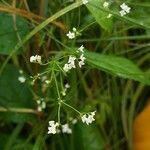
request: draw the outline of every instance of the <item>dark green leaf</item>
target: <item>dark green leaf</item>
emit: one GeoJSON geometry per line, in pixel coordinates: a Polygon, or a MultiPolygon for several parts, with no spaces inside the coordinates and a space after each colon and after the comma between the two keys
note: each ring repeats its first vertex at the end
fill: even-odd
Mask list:
{"type": "MultiPolygon", "coordinates": [[[[20,108],[18,109],[27,108],[33,108],[34,104],[32,99],[32,95],[28,87],[27,83],[20,83],[18,80],[19,74],[19,70],[15,67],[12,65],[7,65],[3,73],[0,77],[0,104],[1,108],[5,108],[9,110],[9,108],[20,108]]],[[[34,119],[32,115],[16,112],[11,112],[7,111],[9,112],[0,112],[0,119],[9,120],[9,121],[18,122],[26,121],[30,119],[34,119]]]]}
{"type": "Polygon", "coordinates": [[[82,124],[78,124],[75,129],[76,129],[75,132],[76,135],[75,140],[75,145],[76,149],[89,150],[103,150],[106,145],[106,143],[103,136],[96,126],[94,125],[88,125],[82,124]]]}
{"type": "MultiPolygon", "coordinates": [[[[9,15],[4,13],[0,13],[0,21],[1,19],[0,24],[0,54],[3,54],[8,55],[12,52],[11,51],[19,41],[19,38],[17,36],[19,35],[21,39],[27,34],[28,30],[28,25],[26,20],[20,17],[16,17],[16,22],[13,21],[13,19],[12,15],[9,15]],[[15,28],[16,25],[16,29],[15,28]],[[17,31],[15,30],[17,29],[17,31]]],[[[19,52],[18,50],[19,54],[21,52],[21,48],[19,52]]]]}

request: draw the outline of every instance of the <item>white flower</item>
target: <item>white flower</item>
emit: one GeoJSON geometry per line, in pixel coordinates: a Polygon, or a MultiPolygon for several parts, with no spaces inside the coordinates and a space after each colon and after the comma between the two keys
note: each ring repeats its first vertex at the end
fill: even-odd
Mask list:
{"type": "Polygon", "coordinates": [[[19,70],[19,73],[22,74],[23,74],[23,70],[19,70]]]}
{"type": "Polygon", "coordinates": [[[48,84],[50,83],[50,80],[45,80],[45,83],[48,84]]]}
{"type": "Polygon", "coordinates": [[[31,56],[30,59],[30,61],[31,63],[36,61],[35,56],[31,56]]]}
{"type": "Polygon", "coordinates": [[[104,2],[103,5],[104,8],[108,8],[109,4],[108,2],[104,2]]]}
{"type": "Polygon", "coordinates": [[[26,80],[27,79],[23,76],[19,76],[18,79],[20,82],[20,83],[24,83],[26,80]]]}
{"type": "Polygon", "coordinates": [[[75,35],[79,35],[79,33],[75,27],[73,27],[72,32],[70,31],[65,35],[68,36],[69,39],[73,39],[77,36],[75,35]]]}
{"type": "Polygon", "coordinates": [[[85,62],[84,62],[86,58],[85,58],[83,54],[82,53],[80,57],[79,60],[80,58],[79,65],[80,69],[84,64],[85,66],[85,62]]]}
{"type": "Polygon", "coordinates": [[[33,56],[30,57],[30,62],[33,63],[41,63],[41,56],[37,55],[33,56]]]}
{"type": "Polygon", "coordinates": [[[86,59],[82,53],[79,59],[82,61],[84,61],[86,59]]]}
{"type": "Polygon", "coordinates": [[[74,26],[73,28],[73,32],[76,33],[77,31],[77,30],[74,26]]]}
{"type": "Polygon", "coordinates": [[[76,59],[77,58],[73,56],[69,56],[69,58],[68,63],[73,64],[76,59]]]}
{"type": "Polygon", "coordinates": [[[79,66],[80,68],[84,65],[86,64],[82,61],[79,61],[79,66]]]}
{"type": "Polygon", "coordinates": [[[107,18],[111,18],[112,16],[112,14],[108,14],[107,17],[107,18]]]}
{"type": "Polygon", "coordinates": [[[131,8],[124,3],[121,5],[120,6],[122,10],[120,11],[120,15],[123,16],[131,12],[130,11],[131,8]]]}
{"type": "Polygon", "coordinates": [[[48,134],[54,134],[58,133],[57,127],[60,125],[56,122],[55,124],[55,121],[49,121],[48,134]]]}
{"type": "Polygon", "coordinates": [[[75,33],[70,31],[68,31],[70,32],[65,35],[67,35],[69,39],[74,39],[75,37],[75,33]]]}
{"type": "Polygon", "coordinates": [[[126,13],[123,9],[122,11],[121,9],[120,14],[122,16],[126,15],[126,13]]]}
{"type": "Polygon", "coordinates": [[[71,69],[70,68],[68,64],[65,64],[63,68],[64,71],[67,72],[71,69]]]}
{"type": "Polygon", "coordinates": [[[82,52],[83,54],[84,50],[84,46],[82,45],[78,48],[77,52],[82,52]]]}
{"type": "Polygon", "coordinates": [[[94,121],[96,120],[94,118],[96,111],[94,111],[83,115],[81,118],[83,123],[86,123],[88,126],[90,124],[94,121]]]}
{"type": "Polygon", "coordinates": [[[75,63],[76,57],[72,56],[69,56],[68,64],[71,65],[68,67],[72,68],[75,68],[75,63]]]}
{"type": "Polygon", "coordinates": [[[67,82],[65,85],[65,89],[66,87],[67,89],[71,87],[70,86],[67,82]]]}
{"type": "Polygon", "coordinates": [[[72,124],[76,124],[77,123],[77,119],[73,119],[72,122],[72,124]]]}
{"type": "Polygon", "coordinates": [[[90,1],[86,0],[82,0],[83,5],[84,4],[86,4],[90,1]]]}
{"type": "Polygon", "coordinates": [[[42,97],[41,99],[37,100],[38,107],[37,108],[37,109],[39,112],[46,108],[46,103],[42,97]]]}
{"type": "Polygon", "coordinates": [[[63,126],[62,124],[62,132],[65,133],[71,134],[72,133],[72,129],[68,127],[70,126],[68,124],[64,124],[63,126]]]}
{"type": "Polygon", "coordinates": [[[64,65],[63,69],[66,73],[67,72],[71,69],[74,68],[76,68],[75,63],[76,57],[72,56],[69,56],[69,58],[68,63],[64,65]]]}
{"type": "Polygon", "coordinates": [[[127,6],[124,2],[122,5],[119,6],[123,9],[121,10],[123,10],[127,13],[129,13],[131,8],[129,6],[128,8],[128,4],[127,6]]]}

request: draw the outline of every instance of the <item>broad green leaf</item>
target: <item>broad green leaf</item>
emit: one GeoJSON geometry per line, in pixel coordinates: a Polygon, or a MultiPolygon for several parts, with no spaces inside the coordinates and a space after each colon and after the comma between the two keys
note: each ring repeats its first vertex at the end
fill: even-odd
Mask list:
{"type": "MultiPolygon", "coordinates": [[[[28,84],[26,83],[20,83],[18,80],[19,75],[20,77],[19,71],[15,66],[11,65],[7,65],[4,71],[0,77],[0,107],[3,108],[9,109],[14,108],[18,108],[21,110],[22,108],[26,108],[29,109],[34,108],[34,104],[32,99],[32,95],[28,87],[28,84]]],[[[33,121],[34,117],[34,116],[30,114],[18,112],[11,112],[7,111],[9,112],[0,112],[0,119],[16,122],[22,122],[27,121],[32,119],[33,121]]]]}
{"type": "Polygon", "coordinates": [[[81,124],[77,124],[76,128],[75,129],[75,149],[90,150],[102,150],[104,149],[106,145],[106,141],[105,141],[103,136],[96,126],[94,125],[90,125],[88,126],[82,123],[81,124]]]}
{"type": "MultiPolygon", "coordinates": [[[[103,11],[98,8],[100,6],[102,6],[105,1],[103,0],[92,0],[86,5],[88,9],[91,13],[95,19],[98,24],[104,29],[108,31],[110,31],[112,27],[112,18],[108,18],[106,17],[110,14],[108,13],[103,11]]],[[[106,9],[108,9],[107,7],[106,9]]]]}
{"type": "MultiPolygon", "coordinates": [[[[18,36],[17,38],[17,34],[19,35],[21,39],[27,34],[29,30],[28,25],[26,20],[22,18],[17,16],[16,18],[16,22],[13,21],[13,19],[12,15],[9,15],[5,13],[0,13],[0,21],[1,19],[0,24],[0,54],[2,54],[9,55],[15,46],[19,41],[18,36]],[[15,25],[17,29],[17,30],[16,32],[15,25]]],[[[22,50],[20,49],[19,53],[21,53],[22,50]]]]}
{"type": "Polygon", "coordinates": [[[131,61],[125,58],[121,57],[114,56],[112,55],[108,55],[100,54],[92,52],[86,52],[85,55],[87,59],[87,62],[92,65],[99,69],[104,71],[118,76],[124,78],[132,79],[148,85],[150,85],[150,79],[146,76],[145,76],[144,72],[143,72],[138,68],[136,64],[135,64],[131,61]]]}

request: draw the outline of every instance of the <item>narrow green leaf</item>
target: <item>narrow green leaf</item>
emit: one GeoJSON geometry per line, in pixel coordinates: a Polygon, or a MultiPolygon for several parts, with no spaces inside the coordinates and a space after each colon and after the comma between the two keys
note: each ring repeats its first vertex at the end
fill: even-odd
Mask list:
{"type": "Polygon", "coordinates": [[[99,69],[117,76],[124,78],[132,79],[148,85],[150,85],[150,79],[146,76],[145,76],[144,72],[141,71],[136,64],[135,64],[131,61],[125,58],[115,56],[111,55],[107,55],[101,54],[90,52],[85,52],[85,55],[87,59],[87,62],[92,65],[99,69]]]}
{"type": "Polygon", "coordinates": [[[99,25],[104,29],[108,31],[110,31],[112,28],[112,18],[108,18],[106,17],[110,14],[107,12],[105,12],[101,10],[94,6],[102,6],[105,1],[103,0],[92,0],[86,5],[88,9],[91,13],[99,25]]]}

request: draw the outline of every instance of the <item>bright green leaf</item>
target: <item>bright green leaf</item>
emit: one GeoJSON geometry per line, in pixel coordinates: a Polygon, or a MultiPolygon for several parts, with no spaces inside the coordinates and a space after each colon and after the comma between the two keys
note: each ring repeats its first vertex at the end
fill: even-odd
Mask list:
{"type": "Polygon", "coordinates": [[[110,14],[108,13],[103,11],[98,8],[98,6],[102,6],[104,2],[104,0],[92,0],[86,5],[88,9],[91,13],[99,25],[104,29],[108,31],[110,31],[112,27],[112,20],[113,19],[109,18],[106,17],[110,14]]]}
{"type": "Polygon", "coordinates": [[[136,64],[135,64],[131,61],[125,58],[115,56],[111,55],[98,54],[96,53],[90,52],[86,52],[85,55],[87,59],[87,62],[92,65],[99,69],[110,73],[118,76],[124,78],[132,79],[148,85],[150,84],[150,79],[149,79],[145,76],[144,72],[143,72],[138,68],[136,64]]]}

